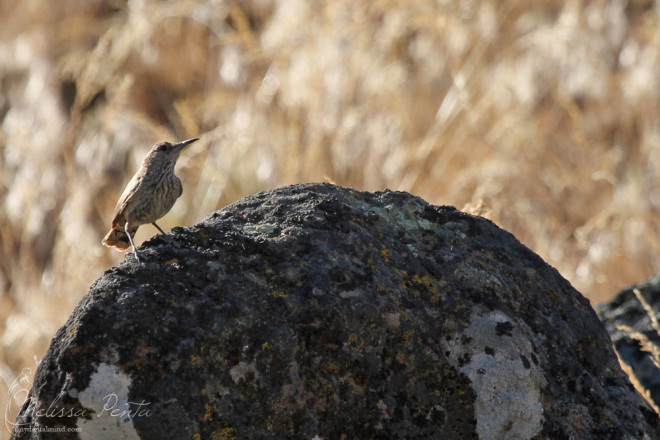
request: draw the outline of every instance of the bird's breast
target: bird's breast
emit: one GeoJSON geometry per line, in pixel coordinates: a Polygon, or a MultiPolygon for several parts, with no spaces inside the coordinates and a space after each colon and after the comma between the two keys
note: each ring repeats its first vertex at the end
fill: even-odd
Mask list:
{"type": "Polygon", "coordinates": [[[140,190],[134,199],[129,216],[131,217],[133,222],[137,222],[141,224],[150,223],[155,221],[164,216],[172,207],[178,198],[182,193],[182,184],[178,178],[172,173],[168,176],[157,176],[160,178],[146,179],[142,182],[140,190]]]}

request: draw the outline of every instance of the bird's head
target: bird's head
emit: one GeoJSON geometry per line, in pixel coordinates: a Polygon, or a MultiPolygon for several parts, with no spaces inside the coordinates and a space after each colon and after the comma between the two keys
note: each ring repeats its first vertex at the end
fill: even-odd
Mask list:
{"type": "Polygon", "coordinates": [[[149,156],[151,156],[151,161],[155,161],[162,162],[160,161],[174,162],[178,159],[180,152],[187,146],[200,139],[198,138],[193,138],[178,143],[162,142],[153,146],[150,152],[149,156]]]}

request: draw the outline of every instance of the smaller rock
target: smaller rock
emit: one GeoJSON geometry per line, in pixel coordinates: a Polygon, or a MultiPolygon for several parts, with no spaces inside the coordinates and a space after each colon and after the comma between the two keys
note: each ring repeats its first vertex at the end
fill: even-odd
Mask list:
{"type": "Polygon", "coordinates": [[[633,291],[637,289],[657,316],[660,314],[660,275],[656,275],[643,283],[631,286],[623,290],[611,301],[596,307],[599,317],[605,326],[622,361],[630,367],[635,377],[649,394],[650,398],[656,405],[660,407],[660,369],[654,362],[650,353],[642,349],[640,341],[628,332],[619,328],[625,326],[642,334],[653,344],[660,347],[660,334],[653,328],[650,317],[633,291]]]}

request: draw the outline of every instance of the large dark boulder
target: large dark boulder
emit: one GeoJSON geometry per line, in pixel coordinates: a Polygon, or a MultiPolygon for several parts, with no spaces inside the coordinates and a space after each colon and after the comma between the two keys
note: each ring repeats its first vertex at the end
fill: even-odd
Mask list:
{"type": "Polygon", "coordinates": [[[660,315],[660,275],[648,279],[643,283],[625,288],[610,301],[597,307],[598,314],[610,335],[621,360],[628,365],[642,387],[657,406],[660,407],[660,369],[653,360],[652,356],[643,345],[660,347],[660,334],[653,327],[650,316],[634,292],[635,289],[642,295],[642,299],[651,309],[651,314],[660,315]]]}
{"type": "Polygon", "coordinates": [[[570,439],[660,439],[658,417],[635,391],[617,363],[609,338],[587,300],[553,269],[509,234],[487,220],[462,213],[453,208],[433,206],[404,192],[367,193],[325,184],[296,185],[247,197],[206,218],[198,225],[154,237],[141,248],[142,265],[131,256],[98,280],[54,339],[37,372],[30,395],[18,418],[23,427],[78,428],[78,433],[14,432],[13,438],[174,439],[570,439]]]}

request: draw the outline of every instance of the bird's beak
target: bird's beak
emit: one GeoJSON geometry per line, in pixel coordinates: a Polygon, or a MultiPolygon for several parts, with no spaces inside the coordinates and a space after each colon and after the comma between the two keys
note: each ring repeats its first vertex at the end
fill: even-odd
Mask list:
{"type": "Polygon", "coordinates": [[[190,138],[192,139],[185,140],[177,144],[176,146],[178,149],[182,149],[188,145],[200,139],[198,138],[190,138]]]}

